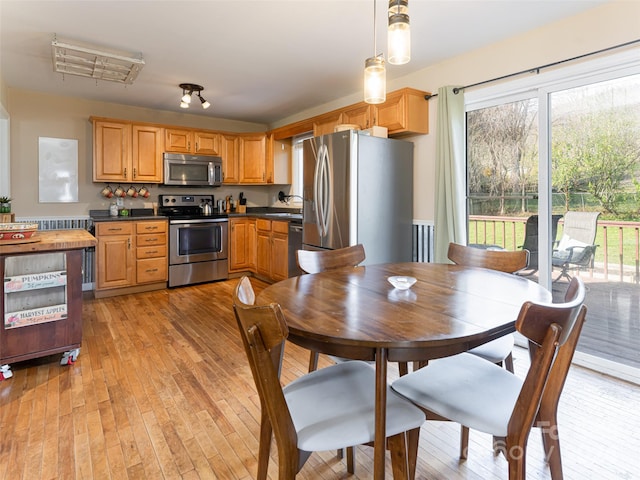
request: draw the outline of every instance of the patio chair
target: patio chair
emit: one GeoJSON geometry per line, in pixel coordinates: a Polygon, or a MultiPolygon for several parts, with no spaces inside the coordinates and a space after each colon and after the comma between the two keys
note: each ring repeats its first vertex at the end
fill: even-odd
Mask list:
{"type": "Polygon", "coordinates": [[[553,251],[552,258],[552,263],[553,267],[559,268],[561,272],[554,282],[558,281],[564,277],[570,282],[572,278],[568,271],[577,270],[588,268],[593,268],[595,253],[597,246],[595,242],[599,212],[576,212],[570,211],[565,214],[564,223],[563,234],[557,248],[553,251]]]}
{"type": "MultiPolygon", "coordinates": [[[[288,327],[279,304],[254,305],[255,295],[248,277],[244,276],[238,283],[233,296],[233,308],[260,401],[261,411],[257,479],[266,480],[270,455],[271,437],[275,435],[278,453],[278,480],[293,480],[313,451],[340,449],[356,445],[371,444],[375,437],[376,373],[366,362],[354,361],[337,364],[303,375],[283,387],[280,378],[285,342],[288,336],[288,327]]],[[[413,479],[415,475],[420,429],[425,420],[425,414],[410,402],[387,387],[386,424],[386,445],[390,451],[394,478],[413,479]]],[[[348,465],[348,471],[354,474],[354,465],[348,465]]]]}
{"type": "Polygon", "coordinates": [[[564,303],[550,304],[524,303],[516,320],[516,330],[529,339],[531,364],[524,380],[505,370],[476,356],[465,353],[432,361],[425,367],[398,379],[392,385],[393,389],[412,401],[425,411],[428,420],[452,421],[494,435],[494,449],[507,457],[510,480],[525,480],[525,475],[527,441],[532,427],[541,427],[546,456],[553,480],[563,479],[557,423],[557,407],[586,314],[584,285],[581,279],[574,278],[568,288],[564,303]]]}
{"type": "MultiPolygon", "coordinates": [[[[525,226],[525,236],[523,244],[520,248],[529,251],[529,262],[526,271],[521,273],[522,274],[530,275],[534,273],[538,270],[538,260],[539,256],[538,243],[538,215],[532,215],[527,218],[525,226]]],[[[561,215],[552,215],[551,248],[555,246],[556,242],[558,223],[563,216],[561,215]]]]}

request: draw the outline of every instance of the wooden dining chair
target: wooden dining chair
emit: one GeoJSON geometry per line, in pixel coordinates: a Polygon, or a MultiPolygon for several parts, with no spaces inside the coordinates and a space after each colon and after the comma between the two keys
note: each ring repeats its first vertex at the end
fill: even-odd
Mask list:
{"type": "MultiPolygon", "coordinates": [[[[507,273],[514,273],[526,268],[528,264],[528,250],[513,251],[499,250],[490,250],[471,247],[450,242],[448,252],[448,258],[456,264],[461,265],[491,269],[507,273]]],[[[505,366],[510,372],[514,372],[512,352],[514,344],[514,335],[508,335],[475,348],[468,352],[497,364],[505,366]]]]}
{"type": "MultiPolygon", "coordinates": [[[[233,295],[233,308],[261,404],[261,420],[257,480],[266,480],[272,435],[275,435],[278,452],[279,480],[293,480],[312,452],[344,448],[364,444],[372,444],[375,436],[375,371],[366,362],[356,361],[340,363],[303,375],[282,388],[280,380],[285,341],[288,335],[288,326],[279,304],[254,306],[255,296],[249,278],[245,276],[239,282],[233,295]]],[[[415,475],[420,428],[425,420],[424,412],[387,387],[386,444],[390,451],[394,478],[413,479],[415,475]]],[[[354,465],[350,464],[347,471],[354,474],[354,465]]]]}
{"type": "MultiPolygon", "coordinates": [[[[489,269],[509,273],[515,273],[528,267],[529,253],[526,249],[515,251],[479,249],[454,243],[449,243],[448,258],[456,264],[489,269]]],[[[503,366],[510,372],[514,373],[513,359],[514,335],[506,335],[497,339],[469,350],[468,353],[478,356],[495,364],[503,366]]],[[[461,433],[460,450],[461,458],[466,458],[469,438],[469,429],[463,425],[461,433]]]]}
{"type": "Polygon", "coordinates": [[[546,456],[554,480],[562,480],[562,471],[557,420],[557,406],[586,315],[584,283],[578,278],[573,278],[563,304],[550,304],[524,303],[516,320],[516,330],[529,339],[531,364],[524,380],[502,368],[477,356],[465,353],[432,361],[426,367],[399,378],[391,387],[424,410],[428,420],[449,420],[494,435],[494,448],[504,453],[509,463],[509,480],[525,480],[527,440],[532,426],[541,428],[546,456]]]}
{"type": "MultiPolygon", "coordinates": [[[[298,265],[303,272],[310,274],[351,266],[355,267],[365,260],[365,251],[363,245],[359,244],[335,250],[297,250],[297,261],[298,265]]],[[[317,369],[319,353],[311,350],[309,362],[309,372],[313,371],[317,369]]],[[[331,355],[332,361],[339,362],[345,360],[331,355]]]]}

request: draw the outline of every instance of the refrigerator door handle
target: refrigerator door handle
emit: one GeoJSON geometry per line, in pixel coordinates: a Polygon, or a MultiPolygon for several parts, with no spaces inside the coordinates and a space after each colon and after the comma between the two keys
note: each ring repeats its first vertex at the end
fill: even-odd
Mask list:
{"type": "Polygon", "coordinates": [[[316,223],[320,237],[322,238],[326,236],[328,232],[330,223],[333,203],[333,193],[330,158],[327,146],[323,144],[318,151],[318,160],[316,166],[316,175],[314,181],[314,188],[316,199],[316,223]]]}
{"type": "Polygon", "coordinates": [[[325,145],[321,145],[317,153],[314,176],[313,187],[313,194],[315,206],[315,221],[319,236],[322,237],[321,219],[322,213],[321,211],[322,207],[322,202],[320,186],[321,186],[321,175],[323,164],[322,156],[323,148],[326,149],[325,145]]]}

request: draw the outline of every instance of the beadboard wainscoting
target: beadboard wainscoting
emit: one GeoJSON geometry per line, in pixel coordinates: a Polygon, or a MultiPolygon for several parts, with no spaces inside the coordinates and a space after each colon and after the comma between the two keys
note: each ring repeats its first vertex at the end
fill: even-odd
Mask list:
{"type": "MultiPolygon", "coordinates": [[[[54,230],[77,229],[82,229],[87,230],[93,233],[93,227],[94,223],[92,219],[88,217],[53,217],[43,218],[27,217],[17,218],[16,220],[22,222],[27,222],[38,223],[38,230],[54,230]]],[[[94,289],[94,283],[95,279],[94,270],[94,265],[95,247],[84,248],[83,254],[82,277],[82,287],[83,291],[89,291],[94,289]]]]}

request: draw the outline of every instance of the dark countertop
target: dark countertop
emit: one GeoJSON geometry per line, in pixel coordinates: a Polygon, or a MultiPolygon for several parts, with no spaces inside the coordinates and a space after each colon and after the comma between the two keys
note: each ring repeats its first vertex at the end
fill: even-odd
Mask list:
{"type": "MultiPolygon", "coordinates": [[[[289,221],[298,223],[302,221],[302,215],[298,209],[283,209],[267,207],[249,207],[246,213],[231,212],[227,214],[229,218],[240,217],[250,217],[267,218],[273,220],[289,221]]],[[[123,216],[113,217],[109,215],[109,210],[90,210],[89,214],[94,222],[125,221],[152,220],[163,220],[169,218],[161,215],[153,215],[153,209],[131,209],[128,216],[123,216]]]]}

